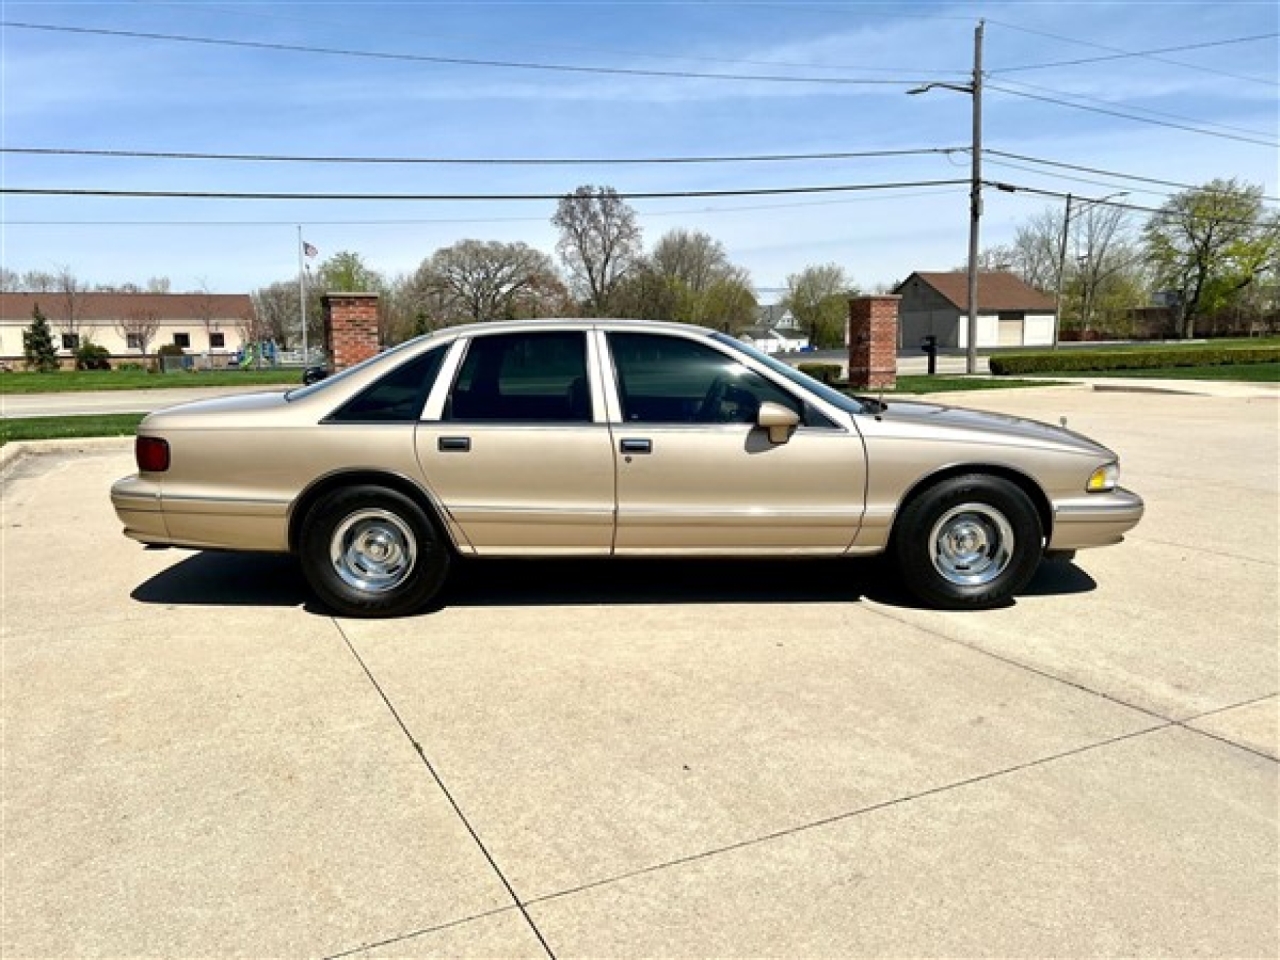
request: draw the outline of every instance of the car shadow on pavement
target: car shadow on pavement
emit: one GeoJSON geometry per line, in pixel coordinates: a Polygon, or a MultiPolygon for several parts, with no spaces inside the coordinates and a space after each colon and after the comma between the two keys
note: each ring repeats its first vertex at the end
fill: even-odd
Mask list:
{"type": "MultiPolygon", "coordinates": [[[[843,559],[781,560],[686,560],[654,559],[494,560],[457,562],[440,596],[425,613],[453,606],[529,606],[697,604],[841,603],[867,599],[890,606],[915,607],[921,606],[903,586],[893,566],[884,559],[843,559]]],[[[295,607],[323,615],[329,613],[312,596],[294,556],[251,553],[196,552],[137,586],[131,597],[148,604],[295,607]]],[[[1071,562],[1044,563],[1020,596],[1031,597],[1077,594],[1096,589],[1095,580],[1071,562]]]]}
{"type": "Polygon", "coordinates": [[[132,599],[147,604],[283,607],[294,607],[312,603],[311,595],[296,558],[288,555],[236,552],[195,552],[157,574],[137,587],[131,594],[132,599]]]}

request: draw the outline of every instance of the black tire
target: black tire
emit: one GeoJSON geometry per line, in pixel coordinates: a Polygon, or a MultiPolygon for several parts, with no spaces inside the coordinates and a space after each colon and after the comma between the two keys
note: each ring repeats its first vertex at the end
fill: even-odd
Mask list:
{"type": "Polygon", "coordinates": [[[336,613],[352,617],[392,617],[413,613],[427,604],[442,588],[450,567],[451,551],[431,519],[412,499],[396,491],[370,484],[336,490],[320,499],[306,515],[299,546],[301,565],[306,579],[319,599],[336,613]]]}
{"type": "Polygon", "coordinates": [[[976,474],[945,479],[917,493],[902,509],[894,527],[892,550],[906,587],[927,605],[942,609],[985,609],[1005,604],[1026,585],[1038,567],[1043,553],[1043,533],[1039,514],[1026,493],[1015,484],[1000,477],[976,474]]]}

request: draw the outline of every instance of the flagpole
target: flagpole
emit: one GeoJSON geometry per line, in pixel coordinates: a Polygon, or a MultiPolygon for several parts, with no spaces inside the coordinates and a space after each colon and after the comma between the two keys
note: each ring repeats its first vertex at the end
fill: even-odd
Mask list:
{"type": "Polygon", "coordinates": [[[305,274],[304,253],[302,233],[302,226],[297,225],[297,241],[299,280],[300,314],[301,320],[302,355],[303,368],[307,366],[308,352],[306,305],[305,274]]]}

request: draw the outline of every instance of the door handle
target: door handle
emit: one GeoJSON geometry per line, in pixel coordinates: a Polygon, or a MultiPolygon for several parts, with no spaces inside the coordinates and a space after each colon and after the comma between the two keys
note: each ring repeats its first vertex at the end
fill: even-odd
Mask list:
{"type": "Polygon", "coordinates": [[[620,451],[625,454],[648,454],[652,453],[652,441],[648,439],[622,439],[620,443],[620,451]]]}
{"type": "Polygon", "coordinates": [[[469,452],[471,447],[471,441],[469,437],[461,436],[443,436],[438,439],[438,450],[441,452],[469,452]]]}

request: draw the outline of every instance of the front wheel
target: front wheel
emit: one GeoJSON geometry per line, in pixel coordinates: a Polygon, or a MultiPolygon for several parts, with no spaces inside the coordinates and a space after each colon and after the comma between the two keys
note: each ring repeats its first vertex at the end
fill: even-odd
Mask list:
{"type": "Polygon", "coordinates": [[[943,609],[984,609],[1003,604],[1024,587],[1034,573],[1043,554],[1043,535],[1039,514],[1025,492],[1004,478],[976,474],[949,478],[921,491],[902,509],[893,534],[893,551],[907,588],[926,604],[943,609]]]}
{"type": "Polygon", "coordinates": [[[302,569],[307,580],[320,600],[339,614],[355,617],[386,617],[404,615],[423,607],[441,588],[449,570],[450,552],[431,520],[413,500],[399,492],[375,486],[358,486],[335,491],[318,500],[306,517],[299,546],[302,569]]]}

